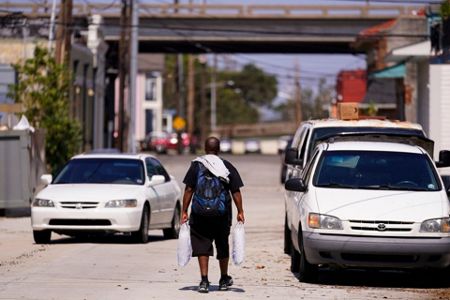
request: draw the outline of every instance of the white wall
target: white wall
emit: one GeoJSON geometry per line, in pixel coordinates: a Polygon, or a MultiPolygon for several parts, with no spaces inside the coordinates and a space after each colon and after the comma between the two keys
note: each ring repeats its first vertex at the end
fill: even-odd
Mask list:
{"type": "Polygon", "coordinates": [[[162,131],[162,123],[163,105],[162,78],[160,73],[156,78],[156,99],[153,101],[146,101],[145,96],[145,82],[146,78],[145,73],[139,73],[137,80],[137,94],[136,113],[136,123],[135,136],[136,140],[141,140],[145,138],[145,123],[146,125],[145,115],[146,109],[153,109],[153,131],[162,131]]]}
{"type": "Polygon", "coordinates": [[[417,123],[421,124],[426,134],[430,137],[430,92],[429,85],[430,81],[429,68],[430,64],[429,64],[428,60],[424,60],[417,63],[417,69],[418,73],[417,80],[417,116],[417,123]]]}
{"type": "Polygon", "coordinates": [[[450,64],[432,64],[430,67],[430,85],[429,83],[430,96],[429,133],[429,137],[435,141],[435,159],[438,160],[438,154],[440,150],[450,150],[450,64]]]}

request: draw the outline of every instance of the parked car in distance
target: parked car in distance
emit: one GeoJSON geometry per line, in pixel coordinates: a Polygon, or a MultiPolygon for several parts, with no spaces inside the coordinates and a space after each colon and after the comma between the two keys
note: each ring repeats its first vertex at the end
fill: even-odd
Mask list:
{"type": "MultiPolygon", "coordinates": [[[[300,281],[311,282],[315,281],[319,264],[342,267],[413,268],[447,268],[450,264],[450,207],[446,192],[434,162],[423,148],[406,143],[378,142],[366,141],[362,138],[354,141],[336,139],[318,145],[300,177],[287,180],[285,198],[286,212],[285,221],[285,244],[291,251],[291,270],[299,273],[300,281]]],[[[450,152],[442,151],[439,166],[450,166],[450,152]]]]}
{"type": "Polygon", "coordinates": [[[142,143],[141,148],[141,150],[146,151],[153,151],[159,154],[163,154],[168,152],[167,151],[169,147],[170,139],[170,135],[166,132],[150,132],[146,137],[142,143]]]}
{"type": "Polygon", "coordinates": [[[93,154],[116,154],[121,153],[119,149],[115,148],[95,148],[88,152],[88,153],[93,154]]]}
{"type": "Polygon", "coordinates": [[[179,185],[156,158],[150,155],[112,154],[83,154],[74,157],[69,161],[57,176],[52,181],[52,175],[43,175],[41,179],[48,185],[38,193],[32,203],[31,218],[34,239],[37,244],[50,242],[52,232],[73,236],[93,232],[130,233],[135,241],[144,243],[148,242],[148,229],[162,229],[165,238],[176,238],[178,234],[181,206],[180,202],[181,192],[179,185]]]}
{"type": "MultiPolygon", "coordinates": [[[[191,143],[191,138],[189,134],[185,132],[181,133],[181,150],[183,153],[189,151],[189,150],[191,143]]],[[[169,138],[168,141],[168,149],[175,150],[179,151],[178,146],[179,148],[178,142],[179,134],[175,133],[171,133],[169,138]]]]}
{"type": "Polygon", "coordinates": [[[220,152],[223,153],[232,153],[232,144],[230,139],[226,138],[222,138],[220,141],[220,152]]]}
{"type": "Polygon", "coordinates": [[[246,154],[253,153],[261,153],[261,147],[260,142],[258,139],[250,138],[251,139],[246,139],[244,142],[244,150],[246,154]]]}

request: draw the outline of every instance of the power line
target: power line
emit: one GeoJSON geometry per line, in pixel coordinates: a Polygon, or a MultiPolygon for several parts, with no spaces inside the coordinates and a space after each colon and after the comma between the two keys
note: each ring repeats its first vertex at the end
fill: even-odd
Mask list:
{"type": "MultiPolygon", "coordinates": [[[[186,33],[179,32],[180,30],[189,31],[193,31],[222,32],[254,33],[265,35],[286,35],[322,37],[356,37],[358,34],[347,32],[313,32],[279,31],[271,31],[273,32],[255,30],[225,29],[199,28],[192,28],[169,26],[165,25],[165,29],[175,32],[176,30],[180,36],[186,37],[192,40],[192,38],[186,33]]],[[[389,37],[392,38],[429,38],[429,34],[400,33],[382,33],[380,34],[372,34],[366,37],[372,39],[389,37]]],[[[67,28],[77,28],[82,27],[87,28],[86,24],[65,23],[61,22],[56,22],[57,25],[65,26],[67,28]]],[[[135,26],[141,29],[160,29],[162,28],[149,24],[135,26]]],[[[104,27],[116,28],[120,28],[120,25],[112,24],[103,24],[104,27]]],[[[37,27],[44,27],[49,25],[44,23],[39,25],[35,24],[30,24],[30,26],[37,27]]],[[[222,36],[222,38],[228,38],[232,41],[237,41],[226,36],[222,36]]],[[[127,28],[132,28],[132,25],[128,25],[127,28]]]]}
{"type": "Polygon", "coordinates": [[[370,3],[381,3],[400,4],[439,4],[443,1],[439,0],[333,0],[331,1],[346,2],[360,2],[365,4],[370,3]]]}

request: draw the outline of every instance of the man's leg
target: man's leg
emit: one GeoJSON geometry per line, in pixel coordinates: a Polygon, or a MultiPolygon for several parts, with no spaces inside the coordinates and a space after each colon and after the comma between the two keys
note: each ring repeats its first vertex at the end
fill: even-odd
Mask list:
{"type": "Polygon", "coordinates": [[[230,227],[226,221],[221,228],[216,240],[217,253],[217,257],[219,261],[221,276],[219,282],[219,291],[225,291],[229,289],[227,288],[233,284],[232,278],[228,275],[229,255],[229,243],[228,239],[230,231],[230,227]]]}
{"type": "Polygon", "coordinates": [[[200,271],[202,278],[207,277],[208,275],[208,274],[209,256],[198,256],[199,265],[200,269],[200,271]]]}
{"type": "Polygon", "coordinates": [[[219,263],[221,275],[224,276],[224,275],[228,275],[228,269],[229,259],[228,257],[226,258],[219,259],[219,263]]]}
{"type": "Polygon", "coordinates": [[[209,257],[210,256],[198,256],[199,265],[200,269],[201,277],[201,281],[198,290],[201,293],[208,293],[209,289],[208,271],[209,257]]]}

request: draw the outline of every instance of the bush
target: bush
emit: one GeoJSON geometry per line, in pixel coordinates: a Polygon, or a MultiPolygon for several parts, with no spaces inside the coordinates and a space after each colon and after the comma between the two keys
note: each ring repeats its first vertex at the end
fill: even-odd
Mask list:
{"type": "Polygon", "coordinates": [[[22,103],[25,107],[25,114],[31,125],[37,128],[45,129],[46,133],[46,144],[45,148],[47,165],[50,171],[57,171],[72,156],[80,150],[81,140],[81,128],[79,123],[70,117],[69,110],[69,91],[70,75],[66,65],[57,64],[54,58],[50,55],[46,49],[36,46],[33,58],[28,59],[21,63],[13,65],[16,71],[18,80],[16,84],[10,87],[10,95],[18,103],[22,103]]]}

